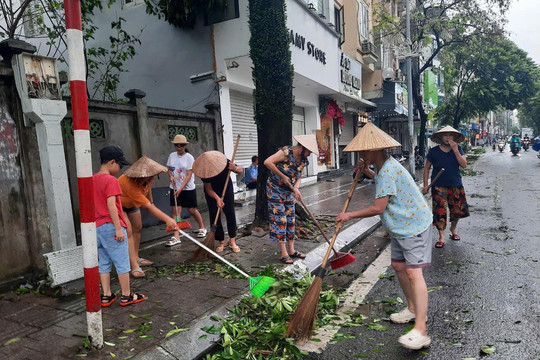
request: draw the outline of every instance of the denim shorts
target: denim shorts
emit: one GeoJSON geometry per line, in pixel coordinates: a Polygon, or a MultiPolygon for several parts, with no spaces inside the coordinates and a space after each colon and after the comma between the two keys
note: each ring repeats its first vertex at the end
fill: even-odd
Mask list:
{"type": "Polygon", "coordinates": [[[128,239],[126,229],[122,228],[124,235],[124,241],[118,241],[114,239],[115,233],[115,228],[113,223],[105,223],[97,228],[97,237],[98,255],[99,273],[110,273],[113,263],[115,267],[117,274],[122,274],[129,273],[130,267],[128,245],[128,239]]]}
{"type": "Polygon", "coordinates": [[[430,225],[425,231],[413,237],[396,239],[397,238],[391,238],[391,260],[394,262],[405,262],[407,267],[416,268],[426,267],[431,265],[432,251],[432,226],[430,225]]]}

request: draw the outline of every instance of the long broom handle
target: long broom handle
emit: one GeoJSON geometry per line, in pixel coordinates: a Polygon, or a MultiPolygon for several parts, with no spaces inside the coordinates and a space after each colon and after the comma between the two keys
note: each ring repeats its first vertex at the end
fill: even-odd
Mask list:
{"type": "Polygon", "coordinates": [[[426,191],[429,190],[436,181],[442,174],[445,170],[446,169],[442,168],[441,169],[434,178],[431,182],[426,189],[426,191]]]}
{"type": "MultiPolygon", "coordinates": [[[[330,244],[330,241],[326,234],[324,230],[313,214],[310,211],[301,198],[300,200],[299,200],[303,207],[317,227],[325,239],[328,244],[330,244]]],[[[290,188],[294,193],[294,189],[293,185],[289,183],[290,188]]],[[[337,257],[337,252],[332,246],[332,249],[336,255],[337,257]]]]}
{"type": "Polygon", "coordinates": [[[173,190],[173,194],[175,206],[176,219],[175,220],[176,222],[180,217],[178,213],[177,199],[176,194],[176,182],[174,176],[173,177],[173,182],[172,180],[173,190]]]}
{"type": "Polygon", "coordinates": [[[191,236],[185,232],[180,229],[178,229],[179,232],[197,245],[205,250],[210,253],[218,259],[226,264],[235,270],[239,273],[247,278],[251,277],[246,273],[231,263],[203,244],[195,239],[191,236]]]}
{"type": "MultiPolygon", "coordinates": [[[[222,202],[225,195],[230,176],[231,170],[229,169],[222,193],[221,198],[222,202]]],[[[235,146],[231,160],[232,164],[234,161],[237,151],[239,143],[240,138],[240,134],[238,134],[236,141],[235,146]]],[[[217,223],[221,210],[220,206],[218,208],[215,219],[213,225],[214,228],[217,224],[217,223]]]]}
{"type": "MultiPolygon", "coordinates": [[[[362,168],[358,170],[356,174],[350,189],[342,211],[341,213],[345,213],[347,210],[354,191],[359,179],[365,168],[365,164],[362,168]]],[[[338,222],[328,249],[323,260],[321,267],[326,267],[329,256],[330,256],[331,248],[333,248],[335,242],[338,234],[341,229],[343,222],[338,222]]]]}

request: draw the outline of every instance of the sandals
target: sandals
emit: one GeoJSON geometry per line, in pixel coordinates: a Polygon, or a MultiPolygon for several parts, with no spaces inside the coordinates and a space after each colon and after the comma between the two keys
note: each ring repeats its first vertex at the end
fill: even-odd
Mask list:
{"type": "Polygon", "coordinates": [[[174,246],[178,244],[181,244],[181,240],[176,238],[177,237],[172,236],[170,240],[165,243],[165,245],[170,247],[174,246]]]}
{"type": "Polygon", "coordinates": [[[283,256],[285,257],[281,257],[280,260],[283,264],[293,264],[294,262],[290,256],[283,256]]]}
{"type": "Polygon", "coordinates": [[[229,244],[230,249],[235,253],[241,252],[240,251],[240,250],[239,246],[235,245],[231,246],[229,244]]]}
{"type": "Polygon", "coordinates": [[[435,248],[443,248],[445,243],[443,242],[445,241],[437,241],[435,244],[435,248]]]}
{"type": "Polygon", "coordinates": [[[461,239],[459,235],[457,234],[450,234],[450,239],[454,240],[455,241],[460,241],[461,239]]]}
{"type": "Polygon", "coordinates": [[[101,295],[101,306],[104,307],[108,307],[110,306],[116,301],[117,297],[113,292],[112,294],[108,296],[104,295],[101,295]]]}
{"type": "Polygon", "coordinates": [[[143,258],[139,258],[138,262],[137,260],[138,265],[143,266],[149,266],[153,265],[153,262],[149,260],[143,258]]]}
{"type": "Polygon", "coordinates": [[[215,250],[216,253],[220,253],[224,251],[225,247],[225,245],[219,245],[215,250]]]}
{"type": "Polygon", "coordinates": [[[131,293],[130,295],[126,296],[127,295],[123,295],[121,296],[120,305],[123,306],[127,306],[132,304],[136,304],[146,300],[146,298],[143,294],[137,293],[131,293]]]}
{"type": "Polygon", "coordinates": [[[135,278],[144,278],[146,275],[140,267],[138,268],[134,268],[136,269],[131,270],[131,275],[135,278]],[[136,275],[136,273],[139,273],[139,275],[136,275]],[[141,274],[143,275],[140,275],[141,274]]]}
{"type": "Polygon", "coordinates": [[[306,255],[297,251],[293,252],[295,253],[288,255],[292,258],[306,259],[306,255]]]}

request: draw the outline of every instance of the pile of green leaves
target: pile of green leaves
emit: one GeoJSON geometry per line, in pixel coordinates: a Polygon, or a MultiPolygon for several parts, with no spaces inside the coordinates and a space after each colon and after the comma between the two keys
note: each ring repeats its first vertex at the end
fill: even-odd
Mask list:
{"type": "MultiPolygon", "coordinates": [[[[219,349],[214,353],[206,356],[206,360],[232,359],[245,360],[256,360],[301,359],[303,355],[299,349],[295,346],[293,340],[284,337],[290,315],[315,277],[308,275],[297,281],[288,274],[275,274],[273,269],[269,267],[261,275],[276,277],[276,281],[263,298],[246,297],[232,310],[231,315],[221,321],[219,349]]],[[[339,302],[339,296],[335,290],[323,288],[320,297],[316,327],[322,326],[332,321],[339,302]]],[[[211,332],[217,333],[219,327],[215,326],[211,332]]]]}
{"type": "Polygon", "coordinates": [[[179,274],[183,274],[192,276],[196,277],[200,275],[210,273],[223,278],[243,278],[243,276],[239,274],[233,269],[228,266],[224,265],[220,263],[183,263],[172,266],[165,266],[158,269],[157,274],[158,277],[165,277],[170,275],[179,274]]]}

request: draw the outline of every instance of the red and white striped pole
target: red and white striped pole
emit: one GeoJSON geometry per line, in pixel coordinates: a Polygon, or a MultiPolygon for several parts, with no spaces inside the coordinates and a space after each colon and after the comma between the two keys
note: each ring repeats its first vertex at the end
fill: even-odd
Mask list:
{"type": "Polygon", "coordinates": [[[93,195],[93,187],[91,151],[89,128],[88,107],[86,80],[86,70],[83,41],[81,13],[81,0],[64,0],[66,24],[66,30],[68,53],[69,77],[71,95],[74,138],[78,184],[78,190],[81,225],[81,233],[83,252],[85,293],[88,334],[92,347],[101,348],[103,344],[103,336],[99,282],[98,258],[93,195]]]}

